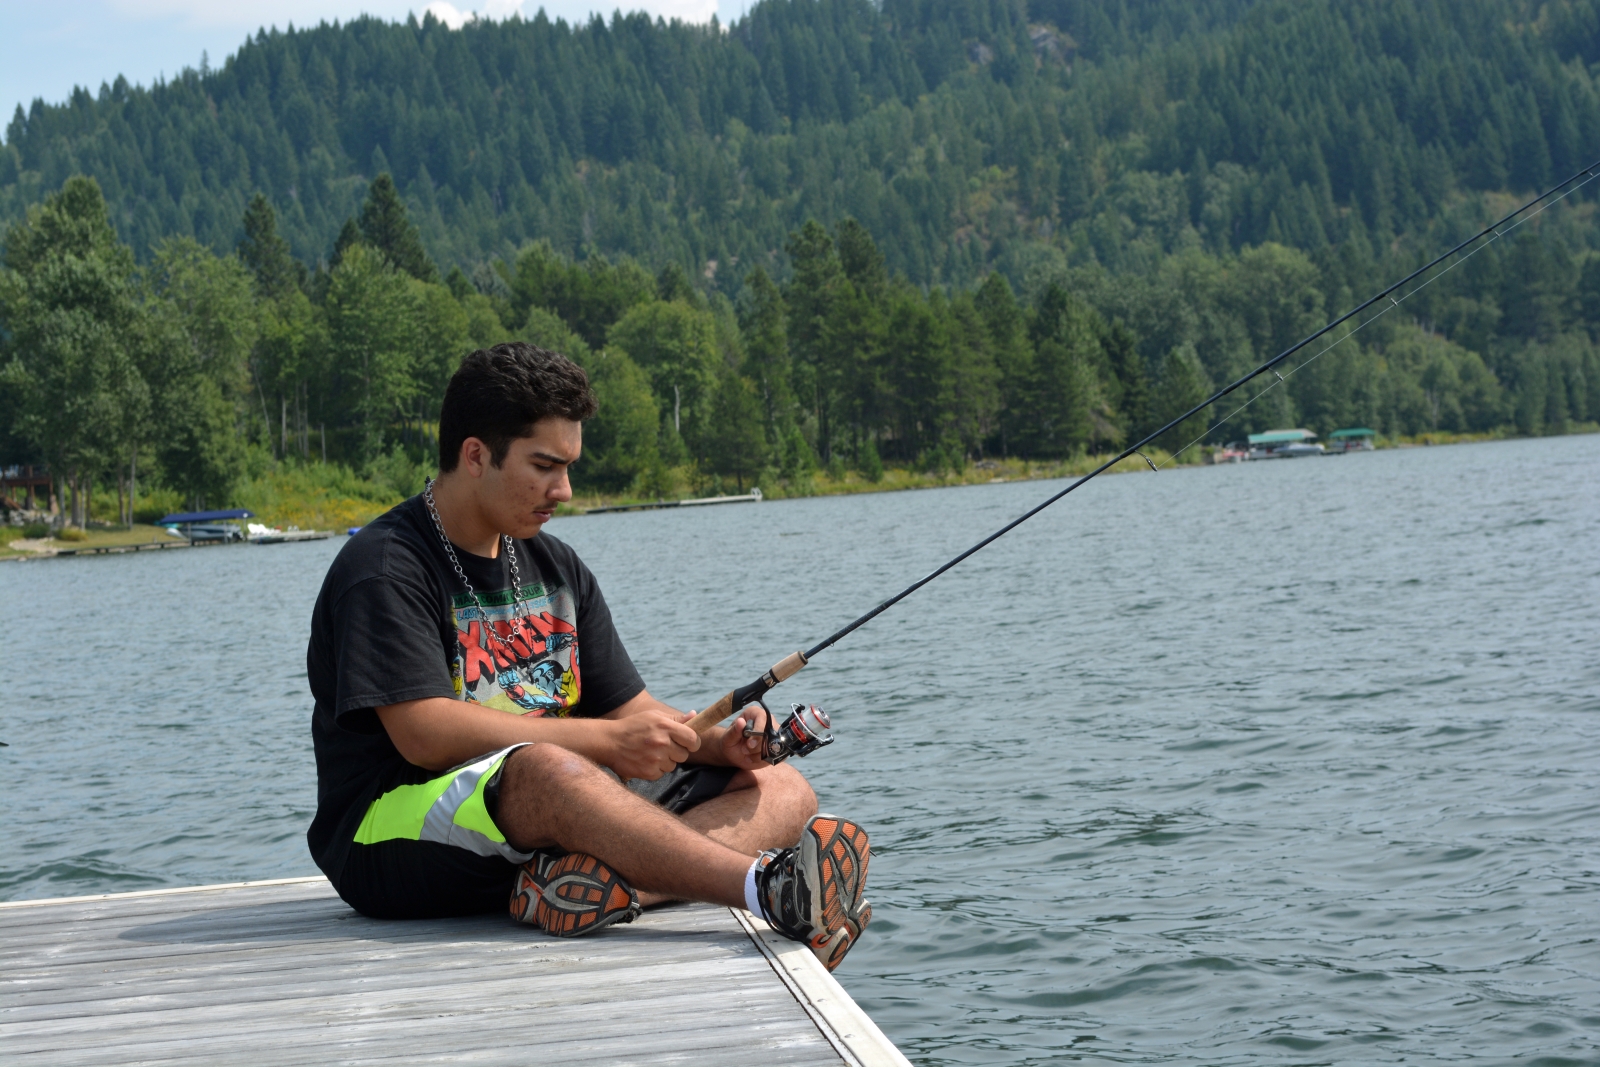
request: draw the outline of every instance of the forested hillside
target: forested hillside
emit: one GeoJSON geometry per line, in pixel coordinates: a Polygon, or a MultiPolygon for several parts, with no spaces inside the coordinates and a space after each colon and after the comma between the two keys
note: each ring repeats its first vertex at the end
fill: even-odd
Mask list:
{"type": "Polygon", "coordinates": [[[576,28],[539,18],[447,28],[433,20],[399,25],[370,20],[259,36],[214,70],[189,72],[151,90],[130,90],[122,79],[12,118],[0,158],[0,217],[12,219],[75,172],[96,177],[113,206],[113,223],[143,261],[164,236],[189,235],[220,252],[232,249],[246,203],[259,190],[273,203],[294,254],[310,262],[323,255],[377,173],[392,172],[434,257],[464,267],[546,238],[560,251],[675,259],[692,270],[781,266],[785,235],[808,219],[857,218],[884,246],[889,267],[919,283],[972,283],[1037,239],[1119,269],[1195,242],[1217,253],[1271,240],[1310,250],[1360,234],[1379,244],[1429,223],[1475,191],[1530,190],[1589,163],[1600,145],[1600,102],[1586,65],[1600,57],[1595,4],[1491,0],[1309,2],[1013,0],[768,0],[730,28],[659,23],[639,14],[576,28]]]}
{"type": "MultiPolygon", "coordinates": [[[[0,287],[0,452],[102,480],[132,476],[216,504],[250,472],[328,460],[408,488],[423,464],[441,383],[469,347],[515,335],[564,348],[590,368],[605,401],[581,478],[597,489],[659,493],[716,480],[802,492],[811,468],[956,467],[985,454],[1055,457],[1117,445],[1313,328],[1532,191],[1600,159],[1600,8],[1594,1],[954,0],[766,0],[733,26],[666,24],[636,14],[574,27],[540,17],[449,29],[431,19],[262,33],[220,64],[145,90],[116,82],[13,117],[0,150],[0,219],[9,224],[0,287]]],[[[1504,237],[1211,434],[1218,441],[1271,425],[1370,425],[1382,431],[1558,432],[1600,420],[1600,230],[1590,187],[1504,237]]]]}

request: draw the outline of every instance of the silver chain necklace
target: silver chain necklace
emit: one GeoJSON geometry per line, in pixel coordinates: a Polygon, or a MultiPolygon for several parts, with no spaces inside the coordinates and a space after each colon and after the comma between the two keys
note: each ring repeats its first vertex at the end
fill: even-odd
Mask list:
{"type": "MultiPolygon", "coordinates": [[[[423,497],[426,507],[456,575],[466,589],[481,617],[485,631],[512,653],[512,664],[521,673],[515,646],[497,633],[488,617],[487,610],[465,572],[444,529],[433,495],[433,478],[426,478],[423,497]]],[[[513,601],[510,621],[514,639],[524,641],[518,617],[523,601],[520,579],[520,573],[513,538],[502,533],[501,538],[510,565],[513,601]]]]}

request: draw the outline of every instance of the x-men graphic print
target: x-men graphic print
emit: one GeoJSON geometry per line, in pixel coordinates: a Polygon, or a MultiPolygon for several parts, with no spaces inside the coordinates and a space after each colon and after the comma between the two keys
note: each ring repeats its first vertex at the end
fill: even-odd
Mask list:
{"type": "Polygon", "coordinates": [[[513,604],[513,590],[454,596],[452,606],[456,642],[451,670],[456,694],[466,700],[518,714],[566,716],[581,696],[576,602],[566,585],[548,589],[536,584],[522,587],[522,601],[513,604]]]}

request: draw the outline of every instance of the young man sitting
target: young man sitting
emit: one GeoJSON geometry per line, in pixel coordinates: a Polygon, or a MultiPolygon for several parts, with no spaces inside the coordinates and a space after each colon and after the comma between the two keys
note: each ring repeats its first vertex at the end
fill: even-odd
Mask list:
{"type": "Polygon", "coordinates": [[[596,580],[571,548],[540,530],[571,493],[567,470],[581,453],[582,424],[597,408],[585,374],[563,355],[514,342],[469,355],[447,387],[440,415],[440,476],[352,538],[329,569],[314,610],[308,654],[319,806],[307,836],[313,856],[344,900],[366,915],[387,918],[447,916],[509,907],[513,916],[559,936],[580,935],[633,919],[645,905],[679,898],[749,908],[786,936],[806,942],[830,969],[836,967],[871,917],[863,892],[869,857],[867,835],[850,821],[817,813],[814,795],[797,770],[763,761],[759,705],[700,737],[683,723],[689,716],[652,698],[623,648],[596,580]]]}

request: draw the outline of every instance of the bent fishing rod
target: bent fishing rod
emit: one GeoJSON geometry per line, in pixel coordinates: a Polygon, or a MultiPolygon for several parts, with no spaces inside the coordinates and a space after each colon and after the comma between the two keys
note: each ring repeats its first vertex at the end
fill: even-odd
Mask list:
{"type": "MultiPolygon", "coordinates": [[[[735,688],[685,722],[700,735],[751,703],[760,703],[767,692],[802,669],[820,653],[1113,466],[1138,454],[1154,470],[1158,469],[1141,450],[1155,440],[1263,374],[1272,371],[1296,353],[1387,298],[1398,308],[1392,294],[1491,233],[1499,239],[1502,226],[1583,178],[1592,178],[1600,165],[1598,161],[1512,211],[1183,412],[1056,493],[917,580],[808,649],[789,654],[749,684],[735,688]]],[[[829,719],[819,708],[795,704],[789,718],[775,729],[769,712],[765,726],[766,756],[774,764],[792,756],[802,756],[832,741],[829,719]]]]}

